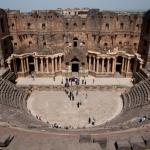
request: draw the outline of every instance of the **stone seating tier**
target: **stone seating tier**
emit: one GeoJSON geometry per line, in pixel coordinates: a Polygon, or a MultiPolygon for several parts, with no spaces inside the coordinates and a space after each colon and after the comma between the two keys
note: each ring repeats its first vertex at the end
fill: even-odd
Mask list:
{"type": "Polygon", "coordinates": [[[23,101],[26,101],[29,94],[22,89],[17,87],[16,86],[16,85],[7,80],[3,79],[1,79],[0,82],[0,103],[6,105],[17,108],[22,109],[23,107],[23,103],[24,105],[23,101]]]}

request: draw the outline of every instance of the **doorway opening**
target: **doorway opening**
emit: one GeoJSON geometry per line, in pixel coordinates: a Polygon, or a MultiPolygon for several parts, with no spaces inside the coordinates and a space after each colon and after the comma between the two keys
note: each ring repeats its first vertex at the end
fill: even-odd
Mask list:
{"type": "Polygon", "coordinates": [[[33,56],[29,56],[28,58],[29,66],[29,73],[34,72],[35,71],[34,60],[33,56]]]}
{"type": "Polygon", "coordinates": [[[73,38],[73,47],[78,47],[78,38],[74,37],[76,38],[73,38]]]}
{"type": "Polygon", "coordinates": [[[74,41],[74,42],[73,46],[76,47],[77,47],[77,41],[74,41]]]}
{"type": "Polygon", "coordinates": [[[121,75],[122,65],[123,57],[122,56],[118,56],[116,62],[116,72],[120,73],[121,75]]]}
{"type": "Polygon", "coordinates": [[[79,58],[78,60],[75,56],[71,61],[72,67],[71,65],[72,69],[71,67],[72,72],[79,72],[79,61],[80,63],[79,58]]]}
{"type": "Polygon", "coordinates": [[[75,63],[76,64],[72,64],[72,72],[79,72],[79,64],[75,63]]]}

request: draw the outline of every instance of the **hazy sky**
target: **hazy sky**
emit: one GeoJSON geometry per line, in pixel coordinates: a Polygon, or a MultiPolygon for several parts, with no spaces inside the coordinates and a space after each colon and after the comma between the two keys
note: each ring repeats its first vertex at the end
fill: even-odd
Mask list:
{"type": "Polygon", "coordinates": [[[13,9],[18,9],[22,11],[30,11],[36,9],[47,9],[64,8],[74,8],[76,7],[81,8],[85,7],[94,8],[98,8],[104,10],[146,10],[150,9],[150,0],[0,0],[0,7],[3,8],[8,9],[6,8],[13,9]]]}

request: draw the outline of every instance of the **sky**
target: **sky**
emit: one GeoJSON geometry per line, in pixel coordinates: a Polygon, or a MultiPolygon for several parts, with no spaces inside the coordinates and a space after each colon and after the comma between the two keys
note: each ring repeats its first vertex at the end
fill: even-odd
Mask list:
{"type": "Polygon", "coordinates": [[[150,9],[150,0],[0,0],[0,7],[4,9],[12,9],[24,11],[29,11],[39,9],[37,10],[47,9],[66,8],[82,8],[86,7],[91,8],[97,8],[101,10],[136,10],[134,11],[146,10],[150,9]]]}

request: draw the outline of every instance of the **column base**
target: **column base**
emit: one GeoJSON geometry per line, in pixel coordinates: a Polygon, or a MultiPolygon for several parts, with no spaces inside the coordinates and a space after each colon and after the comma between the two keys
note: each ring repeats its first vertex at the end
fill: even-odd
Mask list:
{"type": "Polygon", "coordinates": [[[99,73],[95,72],[89,71],[89,74],[96,77],[114,77],[114,73],[110,72],[105,72],[101,73],[103,72],[97,72],[99,73]]]}
{"type": "Polygon", "coordinates": [[[29,72],[24,72],[26,73],[21,72],[17,72],[17,76],[20,77],[25,77],[29,75],[29,72]]]}
{"type": "Polygon", "coordinates": [[[46,72],[40,73],[42,72],[35,73],[37,77],[51,77],[59,75],[62,75],[62,71],[58,71],[60,72],[46,72]]]}

